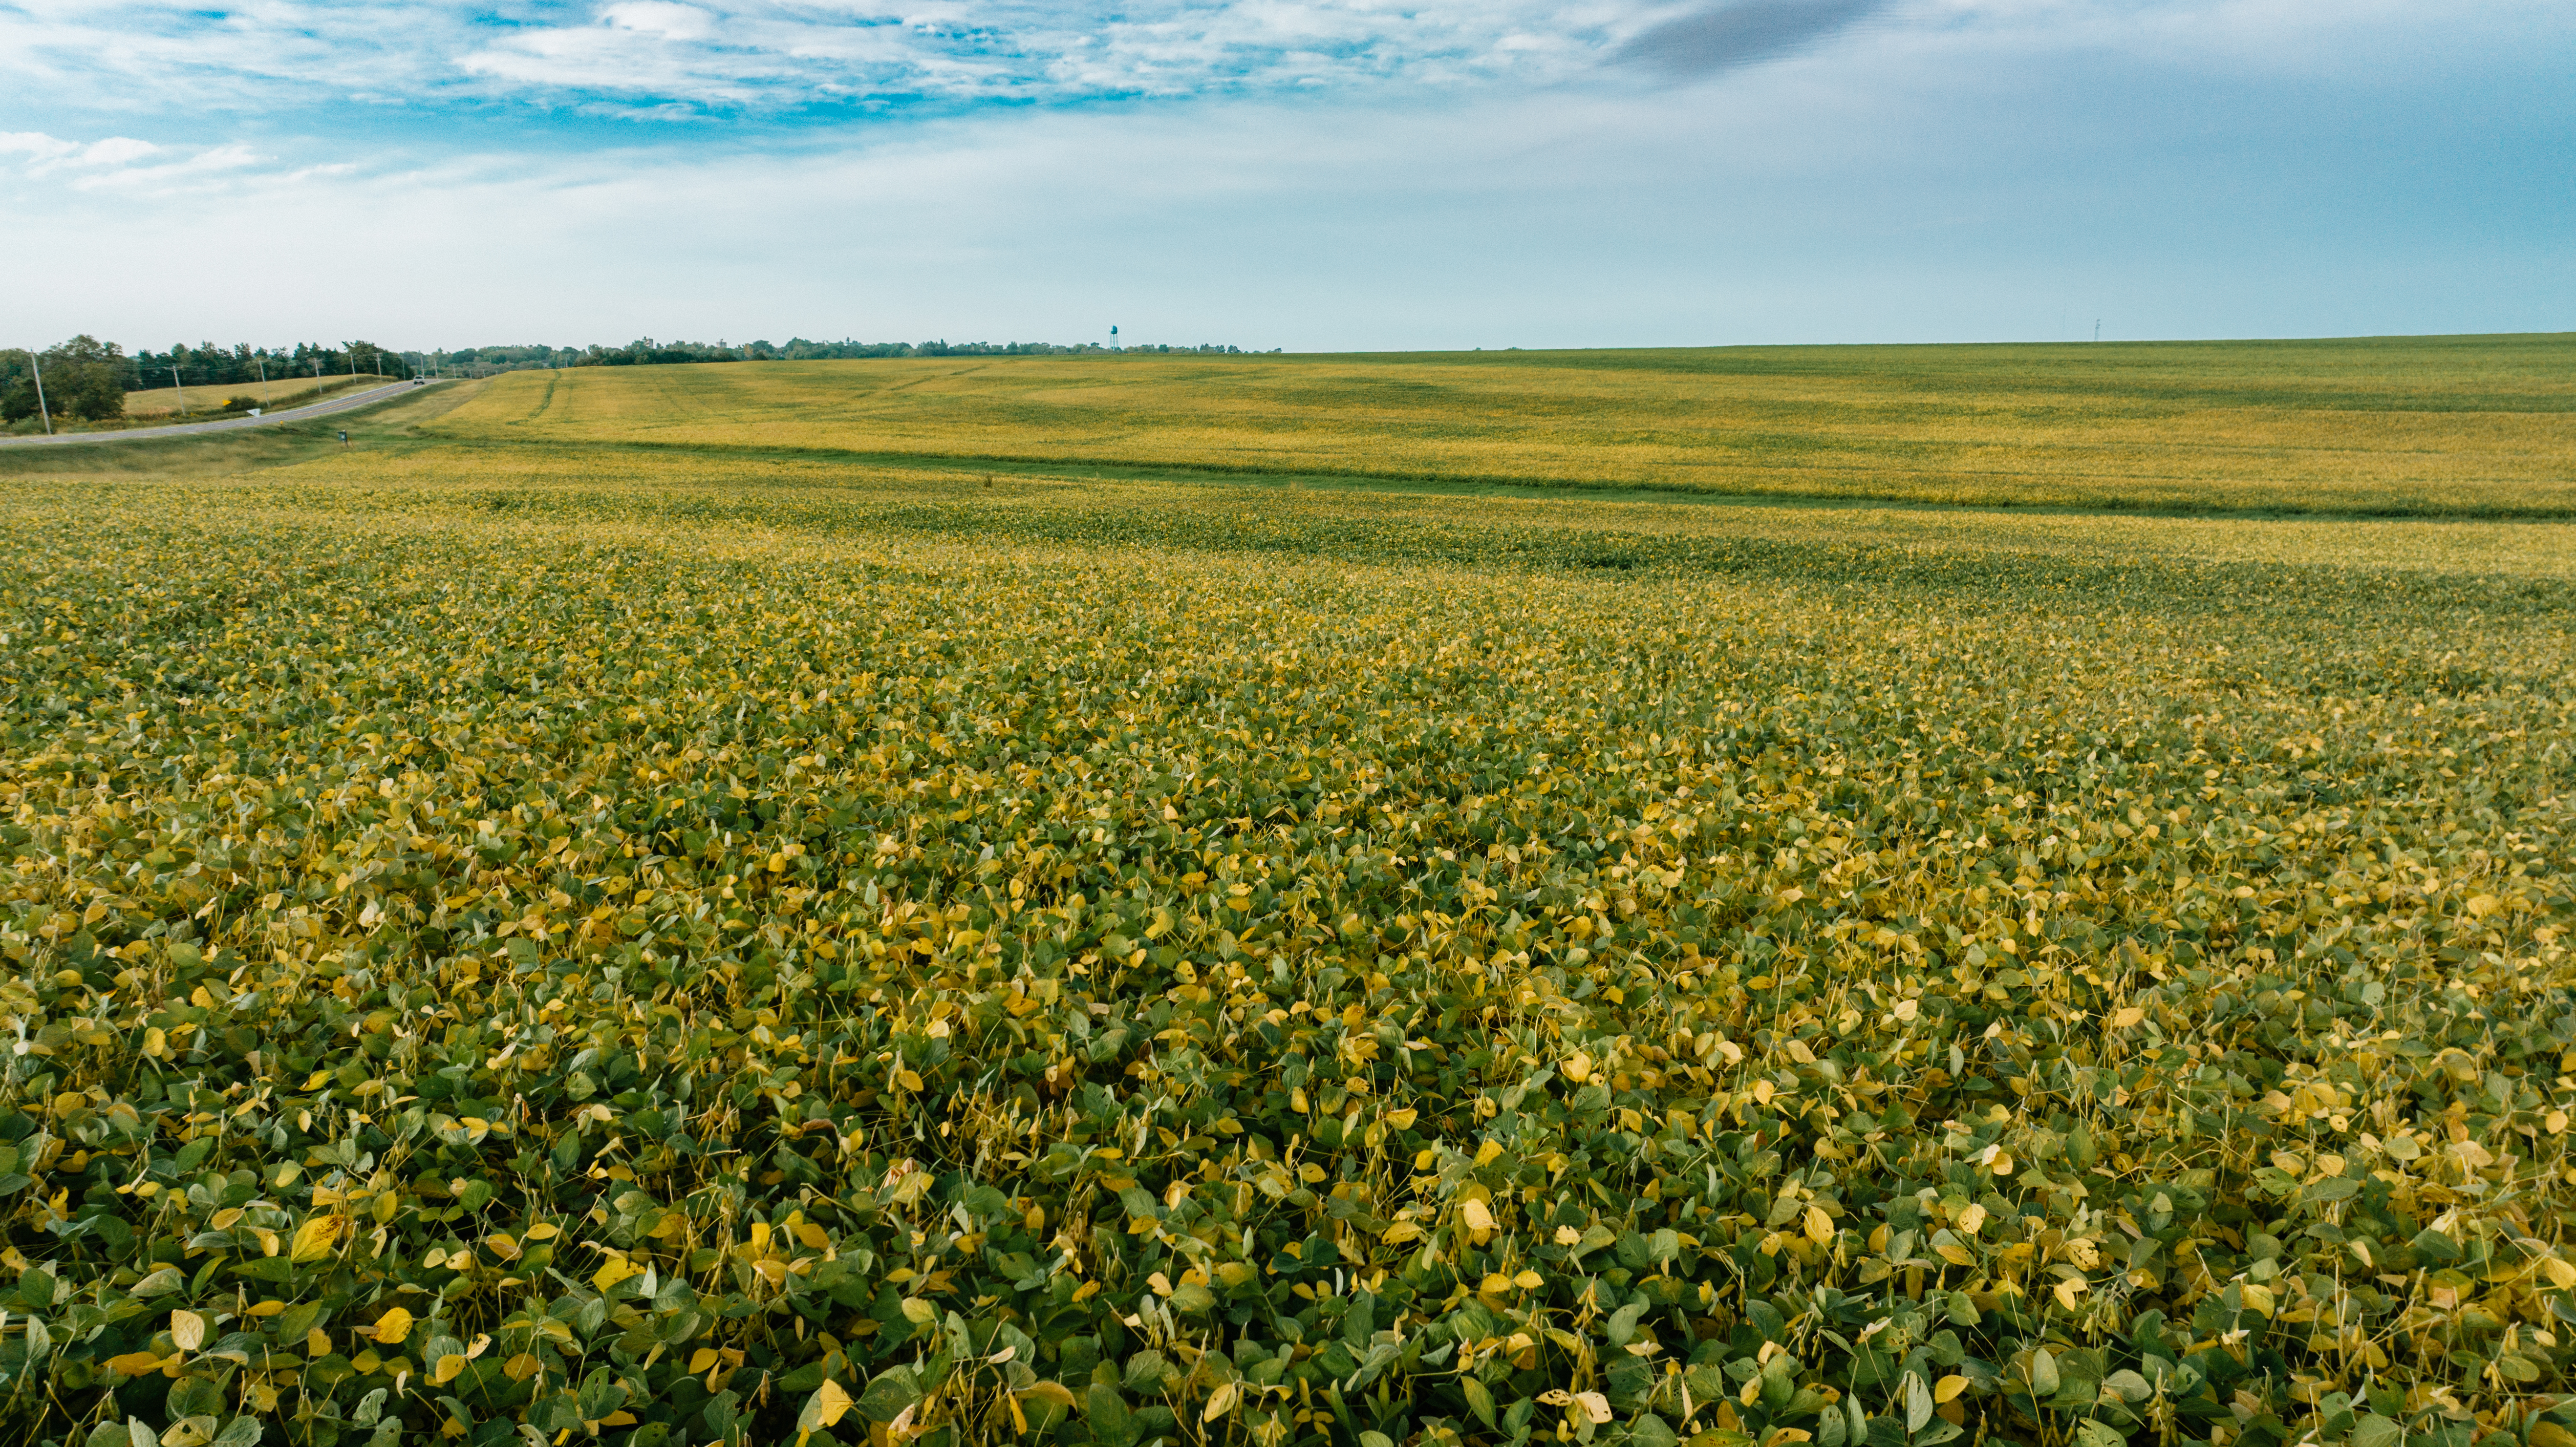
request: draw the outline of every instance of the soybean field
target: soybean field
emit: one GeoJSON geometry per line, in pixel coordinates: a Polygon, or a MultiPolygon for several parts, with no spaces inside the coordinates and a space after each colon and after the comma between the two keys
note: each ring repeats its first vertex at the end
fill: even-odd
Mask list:
{"type": "Polygon", "coordinates": [[[362,413],[346,453],[315,427],[0,459],[0,1311],[0,1418],[11,1441],[75,1444],[1246,1444],[1250,1447],[1973,1447],[2576,1446],[2576,1003],[2569,826],[2576,813],[2576,569],[2562,340],[2437,346],[2393,376],[2361,344],[2123,351],[2140,391],[2114,406],[2027,357],[1752,355],[1656,369],[1588,356],[729,365],[516,374],[362,413]]]}

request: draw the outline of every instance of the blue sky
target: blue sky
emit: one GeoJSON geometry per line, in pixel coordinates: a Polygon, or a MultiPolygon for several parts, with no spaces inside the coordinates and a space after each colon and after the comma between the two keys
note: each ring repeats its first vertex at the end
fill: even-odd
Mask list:
{"type": "Polygon", "coordinates": [[[46,342],[80,329],[135,343],[361,337],[411,347],[668,338],[1093,339],[1321,349],[2082,338],[2269,335],[2576,330],[2576,7],[2557,0],[1609,0],[1140,0],[1140,4],[706,0],[163,4],[126,0],[0,0],[0,243],[40,263],[7,267],[0,342],[46,342]]]}

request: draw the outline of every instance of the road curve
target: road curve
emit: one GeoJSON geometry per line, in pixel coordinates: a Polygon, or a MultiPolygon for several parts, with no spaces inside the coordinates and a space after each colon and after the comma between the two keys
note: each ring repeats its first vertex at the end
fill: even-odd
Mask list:
{"type": "Polygon", "coordinates": [[[259,416],[233,416],[207,421],[99,432],[74,432],[0,439],[0,447],[11,446],[108,442],[211,433],[316,418],[361,407],[412,389],[411,381],[397,381],[375,388],[348,393],[303,406],[259,416]]]}

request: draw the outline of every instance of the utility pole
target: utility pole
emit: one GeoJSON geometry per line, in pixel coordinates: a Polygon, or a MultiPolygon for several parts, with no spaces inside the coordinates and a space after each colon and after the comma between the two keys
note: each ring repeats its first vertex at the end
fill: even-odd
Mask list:
{"type": "Polygon", "coordinates": [[[181,416],[188,415],[184,397],[184,390],[181,385],[179,369],[174,365],[171,369],[174,381],[174,391],[177,395],[181,416]]]}
{"type": "Polygon", "coordinates": [[[39,411],[46,435],[51,436],[50,413],[46,402],[41,379],[41,364],[37,353],[30,349],[29,356],[39,402],[39,411]]]}

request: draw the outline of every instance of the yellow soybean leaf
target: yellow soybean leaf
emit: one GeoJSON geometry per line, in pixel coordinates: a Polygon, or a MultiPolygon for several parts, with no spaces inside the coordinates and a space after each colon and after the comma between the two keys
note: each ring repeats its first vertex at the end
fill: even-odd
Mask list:
{"type": "Polygon", "coordinates": [[[512,1356],[504,1366],[504,1372],[512,1381],[524,1381],[536,1375],[542,1370],[542,1360],[530,1353],[523,1352],[512,1356]]]}
{"type": "Polygon", "coordinates": [[[1425,1234],[1418,1224],[1410,1221],[1400,1221],[1389,1227],[1382,1235],[1382,1241],[1388,1244],[1401,1244],[1419,1239],[1425,1234]]]}
{"type": "Polygon", "coordinates": [[[1963,1376],[1954,1374],[1942,1378],[1933,1388],[1933,1396],[1936,1403],[1947,1404],[1961,1395],[1969,1385],[1968,1379],[1963,1376]]]}
{"type": "Polygon", "coordinates": [[[332,1338],[318,1326],[309,1329],[305,1339],[305,1351],[308,1356],[317,1358],[331,1354],[333,1350],[332,1338]]]}
{"type": "Polygon", "coordinates": [[[920,1092],[924,1085],[922,1078],[909,1068],[896,1073],[896,1083],[903,1089],[910,1092],[920,1092]]]}
{"type": "Polygon", "coordinates": [[[1805,1210],[1803,1223],[1805,1234],[1817,1244],[1829,1244],[1834,1238],[1834,1230],[1829,1217],[1820,1207],[1810,1206],[1805,1210]]]}
{"type": "Polygon", "coordinates": [[[468,1364],[465,1355],[458,1353],[450,1353],[441,1356],[434,1365],[431,1374],[433,1384],[444,1385],[462,1374],[468,1364]]]}
{"type": "Polygon", "coordinates": [[[291,1261],[300,1264],[315,1261],[331,1254],[338,1242],[345,1219],[337,1216],[319,1216],[307,1220],[295,1233],[290,1250],[291,1261]]]}
{"type": "Polygon", "coordinates": [[[1471,1198],[1461,1203],[1460,1217],[1470,1229],[1476,1231],[1492,1231],[1495,1227],[1495,1222],[1485,1203],[1481,1200],[1471,1198]]]}
{"type": "Polygon", "coordinates": [[[2127,1007],[2114,1012],[2110,1022],[2112,1028],[2119,1029],[2134,1027],[2143,1021],[2145,1013],[2141,1007],[2127,1007]]]}
{"type": "Polygon", "coordinates": [[[406,1308],[394,1307],[384,1312],[369,1334],[376,1342],[398,1345],[407,1339],[413,1324],[412,1314],[406,1308]]]}
{"type": "Polygon", "coordinates": [[[829,1427],[834,1425],[851,1410],[855,1402],[837,1381],[826,1380],[816,1394],[813,1407],[822,1426],[829,1427]]]}
{"type": "Polygon", "coordinates": [[[159,1354],[149,1351],[143,1351],[109,1358],[107,1364],[112,1371],[125,1376],[140,1376],[160,1369],[164,1362],[159,1354]]]}
{"type": "Polygon", "coordinates": [[[1220,1385],[1211,1396],[1201,1415],[1202,1423],[1211,1423],[1222,1417],[1233,1408],[1240,1394],[1237,1382],[1229,1381],[1220,1385]]]}
{"type": "Polygon", "coordinates": [[[203,1347],[208,1325],[204,1317],[191,1311],[177,1310],[171,1313],[170,1330],[174,1344],[183,1351],[194,1352],[203,1347]]]}
{"type": "Polygon", "coordinates": [[[2576,1286],[2576,1266],[2554,1257],[2540,1260],[2540,1268],[2553,1285],[2562,1288],[2576,1286]]]}
{"type": "Polygon", "coordinates": [[[1480,1147],[1474,1159],[1474,1164],[1478,1169],[1490,1164],[1501,1156],[1503,1148],[1498,1141],[1487,1139],[1480,1147]]]}

